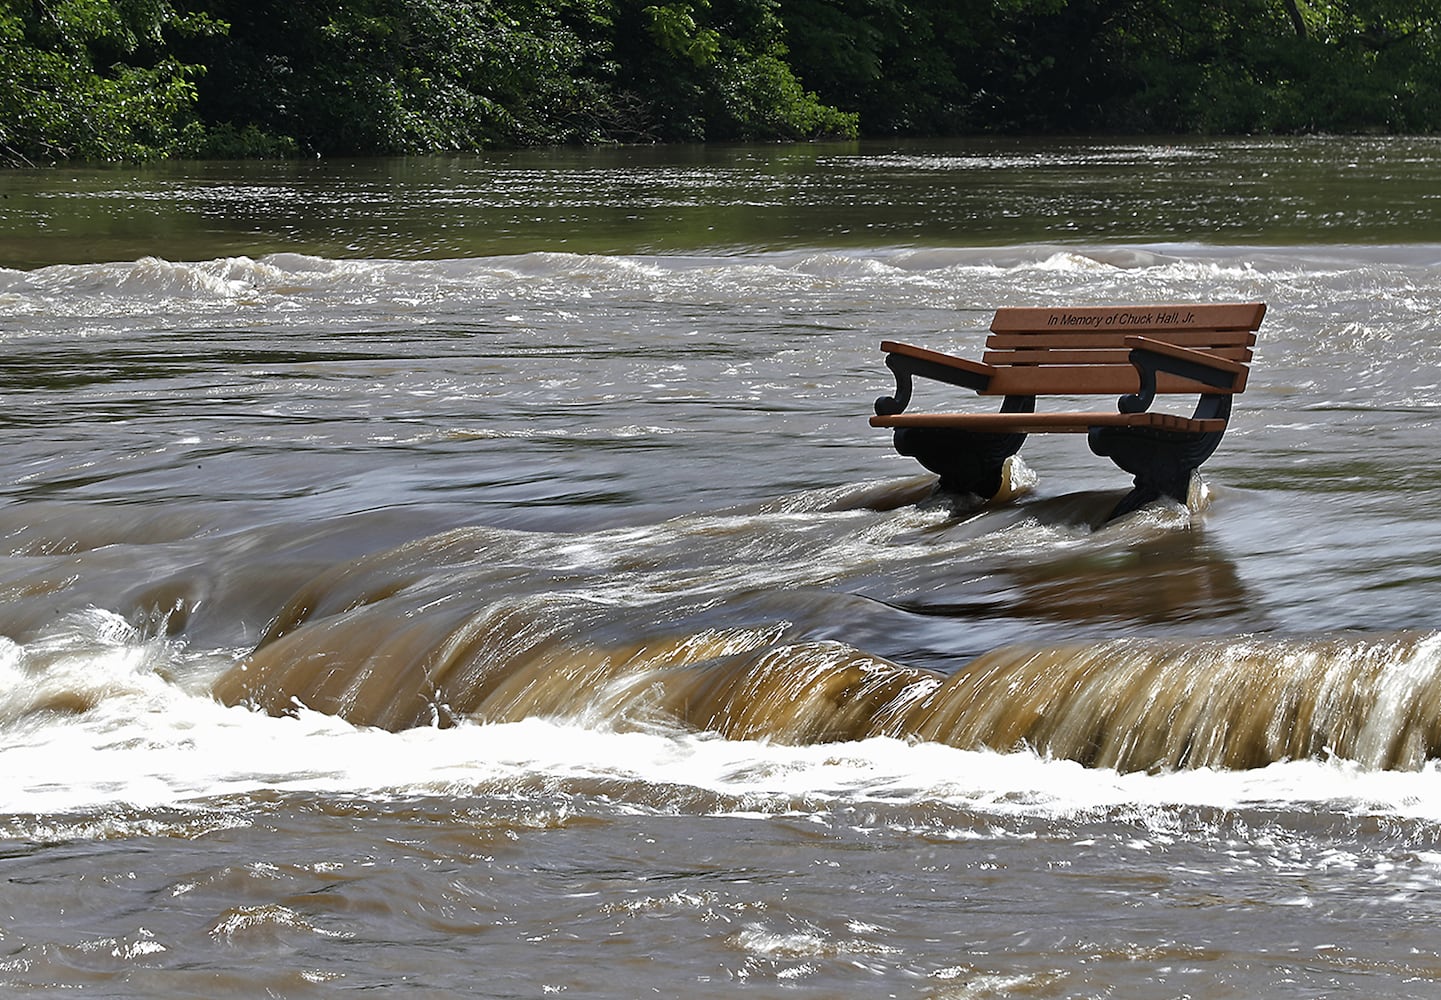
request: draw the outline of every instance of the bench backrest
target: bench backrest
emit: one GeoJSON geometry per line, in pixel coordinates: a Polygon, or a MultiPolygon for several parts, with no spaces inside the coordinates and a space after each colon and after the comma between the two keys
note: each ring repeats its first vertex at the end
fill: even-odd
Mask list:
{"type": "MultiPolygon", "coordinates": [[[[1130,361],[1125,338],[1138,335],[1221,357],[1242,364],[1249,363],[1265,308],[1263,303],[1231,303],[1117,307],[1035,308],[1004,307],[996,311],[982,360],[1000,369],[984,395],[1121,394],[1137,392],[1138,376],[1130,361]]],[[[1181,377],[1162,374],[1157,380],[1157,392],[1190,393],[1221,391],[1181,377]]],[[[1232,392],[1242,391],[1246,382],[1243,375],[1232,392]]]]}

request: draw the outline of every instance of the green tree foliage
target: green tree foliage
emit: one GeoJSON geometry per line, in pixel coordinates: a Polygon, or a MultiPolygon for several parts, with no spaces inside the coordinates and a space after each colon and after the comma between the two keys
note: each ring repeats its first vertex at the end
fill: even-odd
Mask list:
{"type": "Polygon", "coordinates": [[[115,159],[163,155],[177,151],[198,126],[191,112],[202,67],[177,60],[169,48],[175,38],[213,32],[219,27],[205,15],[180,16],[166,0],[0,0],[0,158],[15,162],[69,158],[115,159]]]}
{"type": "Polygon", "coordinates": [[[620,71],[617,82],[643,117],[643,131],[665,140],[724,140],[770,138],[807,138],[822,135],[855,136],[858,127],[856,114],[837,111],[802,86],[788,63],[784,29],[775,0],[678,0],[657,4],[616,0],[613,45],[620,71]]]}
{"type": "Polygon", "coordinates": [[[797,74],[827,101],[858,113],[864,131],[871,133],[951,133],[968,131],[976,105],[988,100],[984,67],[993,54],[1006,47],[995,4],[978,0],[912,0],[782,0],[781,14],[788,28],[788,41],[797,74]]]}
{"type": "Polygon", "coordinates": [[[1078,132],[1105,131],[1226,132],[1381,129],[1431,132],[1441,130],[1441,3],[1433,0],[999,0],[782,0],[781,14],[789,31],[793,69],[825,101],[860,112],[862,132],[960,133],[982,131],[1078,132]]]}
{"type": "Polygon", "coordinates": [[[300,148],[325,153],[370,152],[397,153],[550,143],[683,138],[801,137],[826,132],[855,133],[855,118],[823,106],[801,88],[784,60],[783,29],[769,0],[718,0],[717,10],[706,0],[652,4],[637,0],[326,0],[300,5],[287,0],[184,0],[230,26],[227,36],[199,40],[185,54],[210,69],[200,90],[199,111],[225,141],[237,136],[285,136],[300,148]]]}
{"type": "Polygon", "coordinates": [[[1121,122],[1167,130],[1237,132],[1356,131],[1360,130],[1435,131],[1441,127],[1441,89],[1441,9],[1434,3],[1397,3],[1392,0],[1347,0],[1325,4],[1268,0],[1232,0],[1221,12],[1205,0],[1178,0],[1167,5],[1165,18],[1154,14],[1134,24],[1121,51],[1137,81],[1110,114],[1121,122]]]}
{"type": "Polygon", "coordinates": [[[0,161],[193,155],[389,154],[569,142],[782,139],[854,135],[1067,132],[1441,131],[1441,0],[332,0],[0,0],[0,161]]]}
{"type": "Polygon", "coordinates": [[[206,120],[226,127],[226,135],[277,135],[305,150],[326,153],[403,153],[598,139],[607,101],[602,54],[587,35],[605,20],[593,2],[569,2],[562,9],[543,0],[504,0],[495,4],[465,0],[330,0],[301,4],[288,0],[190,0],[193,6],[229,23],[227,36],[202,40],[190,54],[209,68],[198,106],[206,120]]]}

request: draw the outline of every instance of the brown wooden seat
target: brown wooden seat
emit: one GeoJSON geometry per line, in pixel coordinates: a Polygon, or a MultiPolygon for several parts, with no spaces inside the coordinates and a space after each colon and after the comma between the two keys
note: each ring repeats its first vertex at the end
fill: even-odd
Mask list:
{"type": "Polygon", "coordinates": [[[990,498],[999,490],[1004,461],[1019,450],[1027,434],[1054,432],[1087,433],[1092,452],[1108,457],[1134,477],[1135,486],[1117,508],[1113,517],[1164,496],[1184,502],[1193,472],[1215,451],[1228,424],[1234,395],[1244,391],[1256,336],[1266,308],[1263,302],[1142,306],[1054,308],[1003,308],[996,311],[980,362],[888,340],[881,345],[897,385],[895,394],[877,399],[871,425],[894,429],[896,450],[938,473],[942,490],[990,498]],[[1003,398],[998,413],[907,412],[917,376],[1003,398]],[[1115,412],[1093,408],[1036,412],[1039,397],[1111,395],[1118,397],[1115,412]],[[1192,414],[1153,410],[1158,393],[1199,397],[1192,414]]]}

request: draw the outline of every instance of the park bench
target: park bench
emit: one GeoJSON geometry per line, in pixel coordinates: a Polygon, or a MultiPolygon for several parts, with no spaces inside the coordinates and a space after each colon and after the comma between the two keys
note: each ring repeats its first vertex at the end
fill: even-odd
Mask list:
{"type": "Polygon", "coordinates": [[[1185,504],[1194,471],[1214,452],[1226,430],[1234,396],[1244,390],[1256,335],[1266,309],[1262,302],[1141,306],[997,309],[981,362],[886,340],[881,346],[896,381],[896,394],[877,399],[871,425],[894,429],[895,449],[939,475],[940,490],[990,499],[1000,490],[1005,460],[1017,453],[1029,433],[1086,432],[1091,450],[1134,476],[1134,487],[1111,513],[1113,518],[1165,496],[1185,504]],[[906,412],[917,376],[1003,398],[998,413],[906,412]],[[1091,395],[1117,395],[1117,410],[1066,410],[1037,412],[1037,397],[1073,397],[1091,395]],[[1191,415],[1152,410],[1158,393],[1200,396],[1191,415]]]}

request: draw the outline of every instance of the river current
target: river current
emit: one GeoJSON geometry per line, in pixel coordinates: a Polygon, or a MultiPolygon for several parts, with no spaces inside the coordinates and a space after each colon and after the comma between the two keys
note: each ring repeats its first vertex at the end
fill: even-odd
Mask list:
{"type": "MultiPolygon", "coordinates": [[[[467,159],[26,171],[0,177],[0,993],[72,990],[99,997],[325,996],[372,988],[421,997],[1434,997],[1441,983],[1441,475],[1441,143],[1406,139],[1021,142],[571,151],[467,159]],[[933,495],[933,480],[866,422],[874,399],[894,388],[877,345],[887,338],[975,356],[996,306],[1265,301],[1251,381],[1191,500],[1105,521],[1129,480],[1073,435],[1033,436],[1002,500],[979,506],[933,495]]],[[[927,409],[975,404],[957,390],[922,385],[927,409]]]]}

